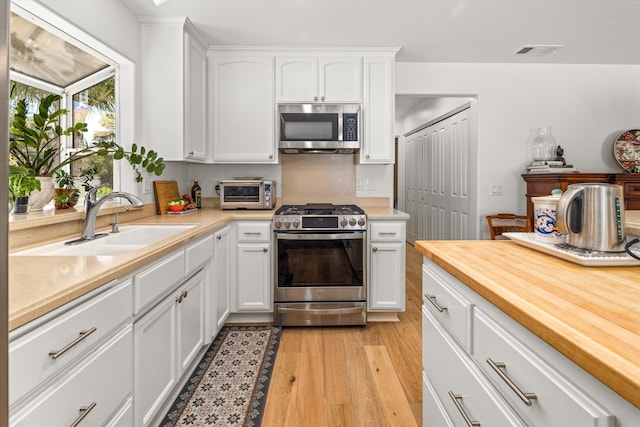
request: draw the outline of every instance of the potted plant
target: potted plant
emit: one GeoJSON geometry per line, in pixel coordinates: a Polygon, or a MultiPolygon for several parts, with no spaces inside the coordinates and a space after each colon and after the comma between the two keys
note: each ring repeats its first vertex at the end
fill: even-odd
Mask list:
{"type": "Polygon", "coordinates": [[[9,185],[10,199],[13,204],[13,213],[26,213],[28,208],[29,195],[36,190],[40,190],[40,182],[34,175],[30,174],[28,170],[20,168],[12,168],[9,175],[9,185]]]}
{"type": "Polygon", "coordinates": [[[74,162],[93,156],[103,156],[112,155],[114,160],[126,159],[134,170],[137,182],[142,182],[141,168],[156,175],[161,175],[165,167],[162,157],[158,157],[158,153],[153,150],[148,150],[135,144],[128,149],[112,141],[95,141],[61,159],[60,155],[63,148],[60,137],[83,133],[87,131],[87,123],[79,123],[65,129],[59,125],[59,118],[67,114],[69,110],[56,108],[54,104],[63,98],[58,95],[49,95],[39,100],[37,111],[33,114],[33,118],[29,118],[27,99],[22,99],[17,102],[16,112],[11,122],[9,151],[10,155],[10,164],[20,166],[29,170],[35,177],[48,177],[51,182],[51,190],[45,205],[53,196],[53,184],[52,180],[57,171],[65,169],[74,162]]]}
{"type": "Polygon", "coordinates": [[[67,209],[75,206],[80,196],[80,192],[76,185],[78,181],[86,193],[91,189],[94,176],[97,172],[97,166],[90,166],[80,170],[80,173],[77,177],[70,174],[63,169],[59,169],[55,174],[55,180],[58,187],[54,189],[54,205],[56,209],[67,209]]]}

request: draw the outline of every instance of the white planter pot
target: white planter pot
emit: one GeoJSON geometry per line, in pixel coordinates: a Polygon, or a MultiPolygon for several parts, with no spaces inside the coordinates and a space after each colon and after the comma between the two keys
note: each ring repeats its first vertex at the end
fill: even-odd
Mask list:
{"type": "Polygon", "coordinates": [[[32,192],[29,196],[29,201],[30,211],[41,211],[45,205],[46,205],[53,199],[54,189],[54,184],[53,177],[37,177],[41,184],[41,190],[32,192]]]}

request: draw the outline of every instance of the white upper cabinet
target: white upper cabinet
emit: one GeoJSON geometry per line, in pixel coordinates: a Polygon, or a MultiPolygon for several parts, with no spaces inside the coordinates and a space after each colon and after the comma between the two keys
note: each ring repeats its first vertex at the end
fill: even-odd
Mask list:
{"type": "Polygon", "coordinates": [[[276,102],[317,102],[358,103],[362,102],[362,56],[276,56],[276,102]]]}
{"type": "Polygon", "coordinates": [[[277,163],[274,128],[275,124],[274,80],[274,56],[267,54],[252,54],[245,52],[225,52],[209,51],[210,108],[212,117],[212,129],[213,163],[277,163]]]}
{"type": "Polygon", "coordinates": [[[206,47],[187,18],[166,19],[144,18],[141,21],[142,123],[145,145],[159,152],[160,156],[169,161],[207,161],[206,113],[206,47]]]}
{"type": "Polygon", "coordinates": [[[362,118],[364,134],[361,144],[360,157],[360,162],[364,164],[391,164],[395,163],[394,138],[395,93],[394,86],[394,56],[365,56],[364,61],[364,97],[362,118]]]}

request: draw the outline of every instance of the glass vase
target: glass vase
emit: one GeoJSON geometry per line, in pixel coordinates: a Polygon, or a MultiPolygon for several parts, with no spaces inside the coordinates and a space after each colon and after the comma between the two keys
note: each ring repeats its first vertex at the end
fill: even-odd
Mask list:
{"type": "Polygon", "coordinates": [[[532,128],[528,140],[528,146],[531,147],[531,154],[534,161],[545,161],[554,160],[556,156],[557,143],[551,132],[551,127],[544,127],[542,128],[532,128]]]}

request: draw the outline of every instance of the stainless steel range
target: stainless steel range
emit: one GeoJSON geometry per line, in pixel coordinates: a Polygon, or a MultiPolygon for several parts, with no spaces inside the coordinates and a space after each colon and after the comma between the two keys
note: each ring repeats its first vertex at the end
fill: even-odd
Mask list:
{"type": "Polygon", "coordinates": [[[293,326],[364,325],[366,321],[366,216],[362,209],[354,205],[309,204],[305,205],[284,205],[275,212],[273,223],[276,244],[274,292],[274,325],[293,326]]]}

